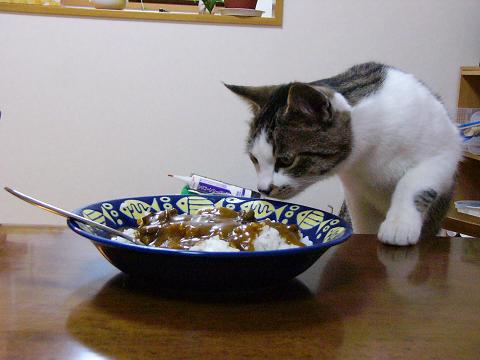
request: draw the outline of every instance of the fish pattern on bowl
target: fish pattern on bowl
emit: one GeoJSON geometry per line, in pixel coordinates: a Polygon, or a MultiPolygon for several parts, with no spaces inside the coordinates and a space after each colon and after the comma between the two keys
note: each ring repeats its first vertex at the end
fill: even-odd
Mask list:
{"type": "MultiPolygon", "coordinates": [[[[270,219],[287,224],[297,224],[302,232],[309,231],[308,237],[313,241],[311,237],[312,230],[316,230],[313,239],[319,240],[323,243],[333,240],[344,234],[347,229],[340,219],[336,218],[326,217],[327,212],[313,209],[304,209],[299,205],[283,203],[279,205],[275,201],[230,197],[219,197],[218,202],[202,196],[183,196],[174,195],[170,196],[153,197],[151,204],[142,199],[126,199],[121,202],[119,207],[115,208],[113,204],[109,202],[101,203],[100,209],[83,209],[81,215],[91,220],[114,227],[136,227],[136,220],[140,218],[146,213],[154,211],[161,211],[175,208],[181,213],[195,214],[199,209],[225,207],[236,211],[245,210],[253,210],[256,220],[270,219]],[[130,220],[126,222],[119,216],[120,212],[130,220]]],[[[93,232],[91,228],[82,224],[77,225],[88,232],[93,232]]]]}

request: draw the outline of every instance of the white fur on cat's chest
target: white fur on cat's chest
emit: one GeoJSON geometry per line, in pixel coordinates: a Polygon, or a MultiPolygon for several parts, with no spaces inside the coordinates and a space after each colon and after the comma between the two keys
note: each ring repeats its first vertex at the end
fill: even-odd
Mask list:
{"type": "Polygon", "coordinates": [[[395,182],[386,182],[384,176],[380,173],[370,172],[367,166],[357,171],[351,169],[347,172],[341,172],[339,176],[346,189],[349,189],[350,196],[363,200],[363,202],[369,203],[380,212],[386,213],[390,205],[391,195],[395,186],[395,182]]]}
{"type": "Polygon", "coordinates": [[[384,227],[383,237],[387,233],[386,242],[404,245],[418,240],[397,239],[391,239],[391,234],[399,234],[396,221],[401,221],[414,223],[420,215],[414,208],[414,198],[417,193],[432,187],[438,193],[446,192],[451,187],[454,170],[460,154],[460,142],[458,134],[441,103],[422,85],[412,76],[391,68],[386,78],[384,84],[380,91],[358,103],[351,111],[353,140],[352,153],[339,170],[339,174],[347,193],[347,197],[354,213],[354,229],[360,232],[376,232],[380,224],[390,211],[391,218],[384,227]],[[416,176],[410,176],[408,182],[403,181],[403,190],[394,201],[393,196],[399,182],[408,173],[421,166],[416,176]],[[432,174],[442,174],[433,179],[428,179],[432,174]],[[400,214],[406,214],[400,219],[395,218],[400,214]]]}

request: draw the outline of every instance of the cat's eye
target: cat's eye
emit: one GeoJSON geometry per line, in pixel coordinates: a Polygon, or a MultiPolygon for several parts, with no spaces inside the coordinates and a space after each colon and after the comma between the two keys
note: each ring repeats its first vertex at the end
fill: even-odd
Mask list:
{"type": "Polygon", "coordinates": [[[294,156],[280,156],[276,158],[275,167],[276,169],[283,168],[287,168],[293,165],[295,158],[294,156]]]}
{"type": "Polygon", "coordinates": [[[251,154],[249,154],[250,159],[254,165],[258,165],[258,159],[256,157],[251,154]]]}

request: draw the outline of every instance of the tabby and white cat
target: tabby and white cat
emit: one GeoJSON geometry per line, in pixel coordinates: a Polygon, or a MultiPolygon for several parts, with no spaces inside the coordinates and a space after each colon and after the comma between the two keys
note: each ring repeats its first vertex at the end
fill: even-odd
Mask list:
{"type": "Polygon", "coordinates": [[[285,199],[297,194],[310,185],[328,176],[338,175],[344,187],[347,205],[355,232],[376,234],[383,243],[398,245],[416,244],[421,237],[437,234],[450,202],[457,165],[461,157],[461,140],[457,130],[439,99],[415,77],[392,67],[376,63],[366,63],[353,67],[338,76],[309,83],[296,82],[285,85],[257,87],[225,85],[231,90],[251,103],[254,115],[248,136],[247,149],[258,175],[258,189],[268,196],[285,199]]]}

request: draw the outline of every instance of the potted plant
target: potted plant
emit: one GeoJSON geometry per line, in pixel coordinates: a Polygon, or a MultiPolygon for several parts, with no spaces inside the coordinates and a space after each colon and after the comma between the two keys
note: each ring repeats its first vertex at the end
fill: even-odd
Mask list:
{"type": "Polygon", "coordinates": [[[211,14],[213,13],[217,0],[199,0],[198,3],[199,9],[199,13],[202,14],[206,13],[207,11],[211,14]]]}
{"type": "Polygon", "coordinates": [[[255,9],[257,4],[258,0],[224,0],[224,4],[226,8],[240,8],[251,9],[255,9]]]}

